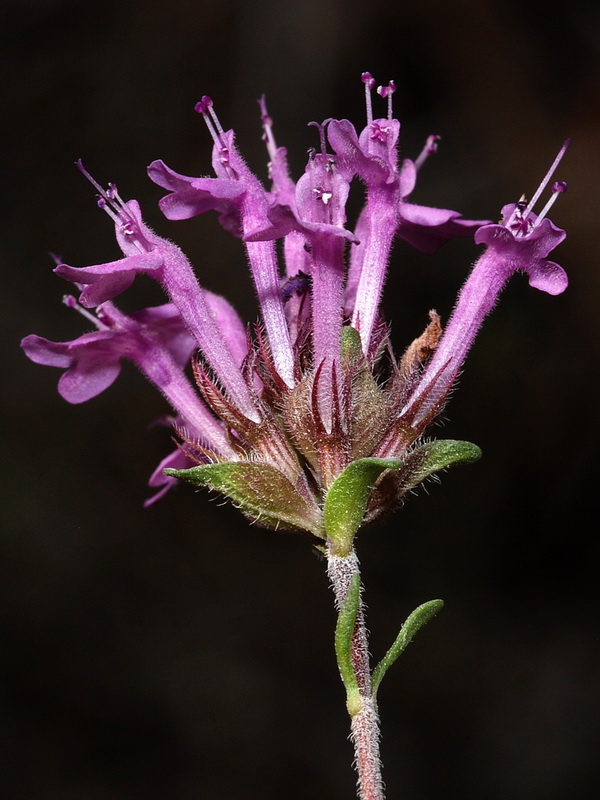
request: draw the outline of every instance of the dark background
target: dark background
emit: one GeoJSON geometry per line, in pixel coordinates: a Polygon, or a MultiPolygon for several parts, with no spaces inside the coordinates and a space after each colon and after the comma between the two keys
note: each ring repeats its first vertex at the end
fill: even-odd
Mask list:
{"type": "MultiPolygon", "coordinates": [[[[56,340],[75,339],[87,326],[60,304],[66,284],[52,274],[48,250],[79,266],[118,258],[111,227],[72,162],[80,156],[101,183],[115,179],[125,197],[139,198],[149,223],[185,248],[206,287],[226,293],[247,320],[257,314],[240,244],[223,233],[212,215],[177,224],[162,219],[155,205],[161,193],[145,176],[145,165],[159,157],[184,174],[208,174],[211,142],[192,106],[203,92],[213,96],[225,127],[234,126],[242,152],[264,179],[266,166],[255,99],[266,91],[278,141],[288,146],[296,177],[316,134],[305,123],[333,116],[364,123],[361,71],[369,69],[380,83],[395,78],[403,155],[415,157],[429,132],[444,136],[440,152],[425,168],[414,201],[452,207],[471,217],[498,218],[500,206],[534,190],[566,135],[574,141],[559,173],[571,186],[551,215],[570,235],[555,255],[571,276],[570,290],[556,299],[530,289],[523,277],[514,278],[474,347],[441,435],[477,442],[485,453],[480,464],[451,472],[387,522],[362,534],[360,542],[374,657],[383,654],[409,610],[429,598],[443,597],[447,606],[395,667],[380,689],[384,771],[390,799],[581,800],[598,797],[600,725],[597,493],[598,304],[600,275],[596,236],[600,191],[600,13],[593,1],[531,3],[482,0],[359,3],[346,0],[221,0],[217,2],[109,0],[5,0],[0,11],[2,114],[2,385],[3,441],[0,591],[3,617],[1,785],[10,800],[171,800],[276,798],[342,800],[355,794],[347,722],[332,646],[334,614],[324,569],[303,539],[247,527],[237,511],[183,485],[149,510],[142,509],[148,475],[171,446],[168,432],[148,424],[166,410],[163,401],[128,364],[113,388],[84,406],[69,407],[55,392],[59,371],[30,364],[17,345],[31,331],[56,340]]],[[[433,259],[396,247],[385,301],[398,350],[421,330],[432,305],[446,317],[477,250],[468,242],[455,242],[433,259]]],[[[132,308],[160,302],[156,288],[140,279],[126,297],[132,308]]]]}

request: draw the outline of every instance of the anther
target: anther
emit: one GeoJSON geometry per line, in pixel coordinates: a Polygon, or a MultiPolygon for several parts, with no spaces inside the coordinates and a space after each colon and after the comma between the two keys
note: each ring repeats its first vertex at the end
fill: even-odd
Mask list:
{"type": "Polygon", "coordinates": [[[365,72],[361,74],[361,79],[365,86],[365,99],[367,119],[367,125],[371,125],[373,120],[372,105],[371,92],[375,85],[375,80],[369,72],[365,72]]]}
{"type": "Polygon", "coordinates": [[[544,207],[540,212],[535,222],[535,226],[539,225],[541,221],[545,218],[551,208],[557,200],[559,195],[563,193],[567,190],[567,183],[563,181],[557,181],[552,186],[552,194],[544,207]]]}
{"type": "Polygon", "coordinates": [[[372,76],[370,72],[363,72],[361,76],[361,81],[364,83],[368,90],[372,90],[374,88],[376,81],[372,76]]]}

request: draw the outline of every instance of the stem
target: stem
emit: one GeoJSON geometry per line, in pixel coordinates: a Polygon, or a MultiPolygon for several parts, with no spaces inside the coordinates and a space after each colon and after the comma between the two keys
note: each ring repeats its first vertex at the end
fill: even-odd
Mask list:
{"type": "MultiPolygon", "coordinates": [[[[365,624],[363,603],[360,599],[352,640],[352,662],[360,693],[361,709],[351,717],[351,736],[355,750],[355,764],[358,774],[359,800],[384,800],[379,751],[379,720],[371,687],[370,664],[368,649],[368,637],[365,624]]],[[[360,574],[358,560],[353,550],[347,557],[333,556],[329,550],[328,557],[328,574],[334,590],[336,609],[341,608],[348,592],[353,574],[360,574]]]]}

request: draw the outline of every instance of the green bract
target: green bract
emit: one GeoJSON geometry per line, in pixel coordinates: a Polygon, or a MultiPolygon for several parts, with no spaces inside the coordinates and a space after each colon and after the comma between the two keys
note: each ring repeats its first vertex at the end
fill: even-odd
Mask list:
{"type": "Polygon", "coordinates": [[[332,485],[326,496],[324,508],[324,522],[326,534],[331,541],[331,548],[334,555],[345,556],[351,551],[354,537],[362,523],[371,491],[375,482],[382,472],[387,469],[398,470],[403,464],[402,460],[394,458],[389,459],[365,458],[352,462],[339,476],[332,485]]]}
{"type": "Polygon", "coordinates": [[[248,516],[267,527],[295,531],[305,531],[322,539],[321,523],[317,512],[296,490],[283,474],[269,464],[246,462],[226,462],[218,464],[201,465],[185,470],[166,469],[166,474],[196,485],[211,488],[226,496],[248,516]]]}

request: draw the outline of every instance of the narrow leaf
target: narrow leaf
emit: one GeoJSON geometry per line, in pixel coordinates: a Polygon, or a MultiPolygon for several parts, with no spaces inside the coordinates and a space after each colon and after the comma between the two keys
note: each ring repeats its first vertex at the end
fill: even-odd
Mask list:
{"type": "Polygon", "coordinates": [[[352,661],[352,641],[360,598],[360,575],[356,572],[352,577],[347,594],[339,613],[335,631],[335,650],[339,671],[347,694],[347,708],[352,716],[360,710],[360,698],[357,680],[352,661]]]}
{"type": "Polygon", "coordinates": [[[372,677],[372,691],[374,696],[384,676],[389,668],[403,652],[419,630],[443,608],[443,601],[438,599],[426,602],[413,611],[402,626],[396,639],[384,657],[374,670],[372,677]]]}
{"type": "Polygon", "coordinates": [[[324,521],[326,534],[332,541],[334,555],[347,556],[351,549],[354,537],[362,522],[372,488],[380,474],[387,469],[399,469],[403,464],[403,460],[396,458],[381,459],[377,458],[362,458],[351,462],[332,484],[325,499],[324,510],[324,521]]]}

